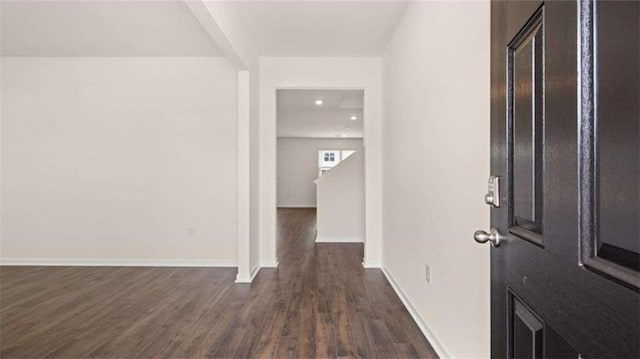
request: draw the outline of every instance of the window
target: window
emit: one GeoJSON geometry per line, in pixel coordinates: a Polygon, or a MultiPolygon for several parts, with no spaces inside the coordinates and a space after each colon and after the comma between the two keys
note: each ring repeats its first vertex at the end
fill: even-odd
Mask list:
{"type": "Polygon", "coordinates": [[[356,150],[319,150],[319,176],[329,172],[332,168],[356,152],[356,150]]]}
{"type": "Polygon", "coordinates": [[[322,167],[326,167],[330,168],[334,166],[338,163],[340,162],[341,151],[339,150],[321,150],[319,151],[320,157],[320,162],[319,166],[322,167]]]}
{"type": "Polygon", "coordinates": [[[333,152],[325,152],[324,155],[324,161],[327,162],[334,162],[335,160],[335,153],[333,152]]]}

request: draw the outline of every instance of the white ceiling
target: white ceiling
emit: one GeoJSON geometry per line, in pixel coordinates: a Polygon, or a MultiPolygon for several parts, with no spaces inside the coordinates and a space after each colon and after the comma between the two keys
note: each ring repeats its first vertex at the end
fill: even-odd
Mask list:
{"type": "Polygon", "coordinates": [[[105,56],[109,57],[126,56],[223,56],[222,52],[182,0],[140,1],[97,1],[91,0],[77,1],[8,1],[4,0],[0,3],[1,9],[1,50],[3,56],[105,56]]]}
{"type": "Polygon", "coordinates": [[[277,90],[277,137],[322,138],[363,138],[363,114],[364,92],[360,90],[277,90]],[[324,105],[320,106],[315,104],[315,100],[322,100],[324,105]],[[350,116],[357,116],[357,120],[351,120],[350,116]]]}
{"type": "Polygon", "coordinates": [[[216,8],[224,7],[225,14],[233,14],[233,19],[248,37],[258,54],[265,56],[282,56],[311,57],[334,56],[338,57],[377,56],[381,55],[406,6],[406,0],[338,0],[310,1],[306,0],[290,1],[267,0],[241,1],[215,1],[216,8]]]}
{"type": "MultiPolygon", "coordinates": [[[[222,56],[222,52],[190,11],[183,0],[0,0],[1,51],[3,56],[222,56]]],[[[242,29],[255,49],[255,53],[264,56],[380,56],[406,6],[406,0],[304,0],[292,1],[270,0],[215,0],[216,9],[223,9],[226,14],[233,14],[233,27],[242,29]]]]}

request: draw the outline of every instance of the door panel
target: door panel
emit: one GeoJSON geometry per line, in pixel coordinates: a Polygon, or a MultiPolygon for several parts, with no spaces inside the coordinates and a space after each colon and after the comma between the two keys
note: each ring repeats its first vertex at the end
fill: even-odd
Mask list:
{"type": "Polygon", "coordinates": [[[578,358],[578,354],[548,323],[544,323],[534,310],[524,303],[513,292],[509,291],[509,339],[508,349],[509,357],[516,358],[578,358]]]}
{"type": "Polygon", "coordinates": [[[491,225],[503,234],[500,246],[491,249],[492,331],[492,357],[570,357],[640,357],[640,309],[638,256],[640,246],[640,1],[525,1],[492,1],[491,160],[492,175],[501,177],[500,207],[491,209],[491,225]]]}
{"type": "Polygon", "coordinates": [[[521,30],[522,30],[523,26],[541,6],[544,2],[539,0],[531,1],[516,1],[505,2],[506,18],[506,29],[505,38],[514,39],[521,30]]]}
{"type": "Polygon", "coordinates": [[[543,105],[544,77],[543,69],[544,55],[544,8],[541,6],[509,45],[507,54],[508,82],[509,119],[511,123],[513,146],[511,150],[510,160],[512,164],[513,214],[512,226],[510,232],[534,243],[542,245],[543,185],[543,133],[544,109],[543,105]]]}
{"type": "Polygon", "coordinates": [[[598,257],[638,272],[640,268],[638,259],[640,251],[640,156],[620,156],[621,153],[640,153],[640,123],[637,119],[640,115],[640,81],[629,81],[628,78],[640,79],[640,52],[637,42],[640,25],[640,15],[635,18],[624,14],[640,13],[638,2],[607,2],[596,4],[593,29],[595,41],[598,45],[598,51],[594,55],[595,70],[594,87],[595,126],[596,170],[596,204],[595,225],[597,246],[595,253],[598,257]]]}
{"type": "Polygon", "coordinates": [[[611,2],[600,1],[595,3],[582,1],[580,30],[581,38],[581,74],[580,143],[580,202],[581,260],[585,267],[637,291],[640,287],[640,269],[638,263],[640,240],[638,221],[640,211],[639,158],[640,79],[638,67],[640,56],[640,3],[635,1],[611,2]]]}
{"type": "Polygon", "coordinates": [[[542,358],[544,345],[544,324],[530,309],[510,292],[510,312],[511,316],[510,323],[510,337],[509,352],[515,358],[542,358]]]}

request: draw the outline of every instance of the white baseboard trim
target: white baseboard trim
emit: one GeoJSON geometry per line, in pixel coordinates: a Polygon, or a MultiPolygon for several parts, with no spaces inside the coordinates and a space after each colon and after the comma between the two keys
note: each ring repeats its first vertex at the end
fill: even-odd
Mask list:
{"type": "Polygon", "coordinates": [[[385,276],[400,299],[420,329],[434,349],[440,358],[448,358],[450,357],[447,352],[437,339],[408,297],[407,297],[386,267],[382,266],[381,268],[385,276]]]}
{"type": "Polygon", "coordinates": [[[62,258],[0,258],[0,266],[111,266],[134,267],[237,267],[237,263],[236,259],[230,260],[186,259],[178,259],[174,260],[164,259],[108,259],[62,258]]]}
{"type": "Polygon", "coordinates": [[[315,205],[304,204],[301,204],[297,205],[278,205],[277,208],[284,208],[282,209],[291,208],[317,208],[317,206],[315,205]]]}
{"type": "Polygon", "coordinates": [[[250,274],[242,276],[238,275],[236,279],[235,283],[251,283],[257,275],[262,267],[258,266],[252,270],[250,274]]]}
{"type": "Polygon", "coordinates": [[[275,260],[271,261],[266,261],[262,263],[260,267],[263,268],[277,268],[279,265],[279,261],[275,260]]]}
{"type": "Polygon", "coordinates": [[[315,240],[316,243],[363,243],[364,241],[365,240],[361,237],[341,236],[336,236],[332,237],[328,236],[317,236],[315,240]]]}
{"type": "Polygon", "coordinates": [[[366,258],[362,263],[363,267],[366,268],[382,268],[382,266],[380,262],[370,261],[366,261],[366,258]]]}

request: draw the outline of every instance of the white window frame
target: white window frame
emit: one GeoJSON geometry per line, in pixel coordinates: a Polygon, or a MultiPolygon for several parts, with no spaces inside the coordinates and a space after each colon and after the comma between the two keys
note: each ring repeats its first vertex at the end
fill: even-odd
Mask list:
{"type": "Polygon", "coordinates": [[[318,175],[319,177],[328,172],[334,167],[357,151],[357,149],[349,148],[334,148],[332,149],[318,149],[318,175]],[[336,154],[335,161],[325,161],[324,156],[327,152],[333,152],[336,154]],[[345,156],[345,152],[349,152],[348,155],[345,156]]]}

